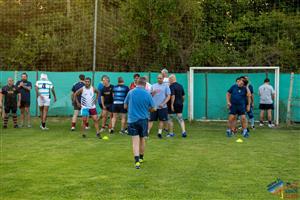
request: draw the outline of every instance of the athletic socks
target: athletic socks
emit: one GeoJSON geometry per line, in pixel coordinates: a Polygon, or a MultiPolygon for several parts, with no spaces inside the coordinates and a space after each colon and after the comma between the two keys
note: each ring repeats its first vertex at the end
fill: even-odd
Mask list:
{"type": "Polygon", "coordinates": [[[254,125],[254,118],[251,118],[250,121],[251,127],[255,126],[254,125]]]}
{"type": "Polygon", "coordinates": [[[135,163],[139,162],[139,156],[134,156],[135,162],[135,163]]]}
{"type": "Polygon", "coordinates": [[[7,126],[9,117],[7,116],[5,116],[3,122],[3,127],[6,128],[7,126]]]}
{"type": "Polygon", "coordinates": [[[269,124],[272,124],[272,121],[268,121],[269,124]]]}
{"type": "Polygon", "coordinates": [[[139,158],[143,160],[143,156],[145,155],[141,154],[140,154],[139,158]]]}
{"type": "Polygon", "coordinates": [[[71,127],[76,127],[76,123],[72,122],[71,127]]]}
{"type": "Polygon", "coordinates": [[[41,123],[43,128],[45,128],[46,124],[47,123],[43,122],[41,123]]]}

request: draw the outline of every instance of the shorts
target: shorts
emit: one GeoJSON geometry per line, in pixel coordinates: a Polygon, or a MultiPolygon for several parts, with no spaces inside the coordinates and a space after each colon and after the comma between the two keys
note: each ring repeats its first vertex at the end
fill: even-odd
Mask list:
{"type": "Polygon", "coordinates": [[[73,102],[73,106],[74,110],[81,110],[81,106],[80,108],[76,102],[73,102]]]}
{"type": "Polygon", "coordinates": [[[40,98],[42,97],[40,95],[37,100],[38,100],[38,106],[42,107],[43,106],[50,106],[50,103],[51,99],[47,97],[40,98]]]}
{"type": "Polygon", "coordinates": [[[29,107],[30,107],[30,101],[21,101],[20,106],[20,108],[29,107]]]}
{"type": "Polygon", "coordinates": [[[260,104],[259,107],[260,110],[274,110],[274,104],[260,104]]]}
{"type": "Polygon", "coordinates": [[[124,104],[113,104],[112,107],[112,112],[115,113],[127,113],[127,111],[124,107],[124,104]]]}
{"type": "Polygon", "coordinates": [[[16,114],[17,110],[17,105],[13,106],[5,106],[4,110],[6,114],[10,113],[11,112],[14,114],[16,114]]]}
{"type": "Polygon", "coordinates": [[[147,137],[148,135],[148,119],[142,119],[132,123],[128,123],[128,135],[134,136],[147,137]]]}
{"type": "MultiPolygon", "coordinates": [[[[104,106],[107,108],[106,110],[109,112],[113,112],[113,104],[108,104],[104,106]]],[[[103,108],[100,108],[103,109],[103,108]]],[[[102,106],[101,106],[102,107],[102,106]]]]}
{"type": "Polygon", "coordinates": [[[235,104],[231,105],[229,114],[232,115],[245,115],[246,111],[246,109],[245,105],[233,105],[235,104]]]}
{"type": "Polygon", "coordinates": [[[97,115],[97,111],[96,108],[88,109],[90,108],[82,108],[81,111],[81,115],[82,117],[86,117],[90,116],[97,115]]]}
{"type": "Polygon", "coordinates": [[[183,111],[183,104],[174,104],[174,113],[171,109],[171,107],[168,107],[168,114],[172,114],[177,113],[175,114],[180,113],[184,112],[183,111]]]}
{"type": "Polygon", "coordinates": [[[163,109],[158,109],[154,112],[151,112],[150,115],[150,120],[148,121],[157,121],[159,119],[161,121],[167,121],[168,119],[168,108],[161,108],[163,109]]]}

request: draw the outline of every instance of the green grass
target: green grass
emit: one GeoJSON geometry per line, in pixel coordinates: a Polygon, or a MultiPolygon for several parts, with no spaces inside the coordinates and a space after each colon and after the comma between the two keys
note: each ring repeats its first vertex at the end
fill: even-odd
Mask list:
{"type": "Polygon", "coordinates": [[[274,129],[262,128],[252,131],[249,139],[244,139],[244,143],[235,143],[236,137],[230,138],[225,138],[225,124],[219,123],[197,123],[187,124],[188,138],[184,139],[177,134],[175,138],[165,138],[159,141],[153,133],[147,142],[145,160],[140,171],[134,168],[130,137],[117,134],[110,136],[110,140],[106,141],[96,139],[94,130],[89,130],[87,139],[82,139],[77,132],[69,132],[69,118],[50,118],[48,123],[50,130],[42,132],[38,127],[38,123],[36,119],[33,128],[14,129],[10,128],[5,130],[1,129],[1,154],[0,199],[157,199],[280,199],[267,192],[266,186],[277,178],[291,182],[300,180],[300,140],[299,127],[274,129]]]}

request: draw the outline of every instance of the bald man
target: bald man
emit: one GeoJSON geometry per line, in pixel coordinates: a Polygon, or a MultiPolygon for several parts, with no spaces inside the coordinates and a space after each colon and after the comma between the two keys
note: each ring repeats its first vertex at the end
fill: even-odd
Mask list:
{"type": "Polygon", "coordinates": [[[176,82],[176,77],[173,73],[169,78],[171,94],[171,98],[169,102],[168,103],[168,116],[169,132],[166,137],[173,137],[175,136],[174,132],[174,128],[173,119],[177,119],[180,125],[182,133],[182,137],[186,139],[187,135],[185,128],[185,123],[182,115],[184,99],[185,99],[185,93],[182,85],[176,82]]]}

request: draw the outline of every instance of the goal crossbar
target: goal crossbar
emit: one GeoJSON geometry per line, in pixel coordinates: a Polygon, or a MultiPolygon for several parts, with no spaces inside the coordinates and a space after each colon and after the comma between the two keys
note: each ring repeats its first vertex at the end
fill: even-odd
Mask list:
{"type": "Polygon", "coordinates": [[[189,94],[189,107],[188,111],[189,119],[190,121],[194,120],[194,71],[197,70],[243,70],[247,69],[254,70],[274,70],[275,74],[274,79],[274,84],[275,84],[274,88],[275,92],[274,107],[274,122],[277,126],[279,123],[279,84],[280,76],[279,78],[280,72],[280,67],[276,66],[265,67],[261,66],[249,66],[247,67],[190,67],[188,80],[189,94]]]}

